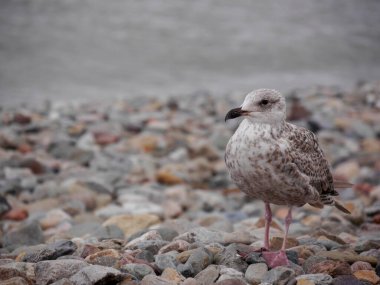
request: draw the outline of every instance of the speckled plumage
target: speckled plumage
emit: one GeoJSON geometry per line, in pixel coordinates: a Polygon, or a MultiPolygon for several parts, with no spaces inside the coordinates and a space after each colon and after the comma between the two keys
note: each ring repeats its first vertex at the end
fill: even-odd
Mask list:
{"type": "Polygon", "coordinates": [[[261,89],[253,92],[247,96],[241,108],[242,112],[249,114],[242,122],[226,146],[225,161],[232,179],[237,186],[249,196],[262,200],[267,203],[290,206],[302,206],[307,203],[317,207],[323,207],[323,205],[334,205],[341,210],[346,211],[331,197],[339,195],[334,189],[333,178],[327,161],[318,143],[316,136],[307,129],[296,126],[285,121],[285,99],[276,90],[261,89]],[[264,105],[265,101],[269,102],[264,105]]]}

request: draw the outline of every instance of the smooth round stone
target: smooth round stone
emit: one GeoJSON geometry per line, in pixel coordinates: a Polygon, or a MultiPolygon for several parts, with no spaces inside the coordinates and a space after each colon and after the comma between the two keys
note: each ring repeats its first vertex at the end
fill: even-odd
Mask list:
{"type": "Polygon", "coordinates": [[[261,282],[268,271],[268,266],[264,263],[255,263],[257,264],[253,264],[249,265],[245,273],[245,276],[246,280],[253,284],[256,284],[261,283],[261,282]]]}
{"type": "Polygon", "coordinates": [[[307,274],[305,275],[300,275],[296,277],[297,283],[297,285],[302,282],[299,281],[304,280],[311,281],[313,284],[318,285],[330,285],[333,279],[330,275],[324,274],[307,274]]]}
{"type": "Polygon", "coordinates": [[[263,283],[276,284],[287,284],[285,283],[289,281],[294,277],[295,277],[295,271],[286,267],[280,266],[273,269],[272,269],[266,273],[262,281],[263,283]]]}
{"type": "Polygon", "coordinates": [[[156,275],[152,267],[149,266],[145,264],[125,264],[119,269],[123,272],[126,272],[131,274],[133,275],[140,280],[144,278],[145,276],[149,274],[156,275]]]}
{"type": "Polygon", "coordinates": [[[167,268],[173,268],[175,269],[177,265],[177,263],[175,255],[171,254],[173,253],[171,252],[168,253],[155,255],[155,263],[158,268],[163,271],[167,268]]]}

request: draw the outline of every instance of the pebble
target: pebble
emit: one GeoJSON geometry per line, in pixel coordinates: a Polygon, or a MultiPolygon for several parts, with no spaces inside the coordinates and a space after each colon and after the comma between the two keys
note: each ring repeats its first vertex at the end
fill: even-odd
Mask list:
{"type": "Polygon", "coordinates": [[[71,241],[67,240],[60,240],[53,243],[40,247],[35,247],[35,250],[33,250],[33,247],[29,247],[27,251],[19,254],[18,260],[26,262],[31,262],[36,263],[40,261],[47,260],[53,260],[59,258],[60,256],[67,255],[71,254],[76,251],[77,247],[76,244],[71,241]]]}
{"type": "Polygon", "coordinates": [[[119,282],[123,279],[123,275],[120,271],[115,269],[111,267],[102,266],[98,265],[92,265],[85,267],[70,277],[69,280],[75,285],[81,285],[104,284],[113,284],[119,282]]]}
{"type": "Polygon", "coordinates": [[[14,249],[20,246],[25,245],[34,245],[39,244],[44,242],[44,238],[42,230],[40,226],[37,221],[33,221],[24,225],[13,231],[6,233],[3,238],[3,246],[10,249],[14,249]]]}
{"type": "Polygon", "coordinates": [[[334,277],[336,276],[343,275],[348,275],[352,274],[350,266],[347,262],[342,261],[324,260],[313,265],[313,266],[307,273],[313,274],[320,273],[328,274],[334,277]]]}
{"type": "Polygon", "coordinates": [[[252,264],[248,266],[247,270],[245,272],[245,279],[252,284],[257,284],[261,283],[265,275],[267,274],[268,270],[268,266],[264,263],[255,263],[257,264],[252,264]]]}
{"type": "Polygon", "coordinates": [[[239,256],[237,251],[238,249],[236,245],[237,244],[232,244],[228,246],[222,251],[223,252],[218,253],[214,256],[214,260],[215,264],[227,266],[227,267],[235,269],[241,272],[245,272],[248,266],[247,262],[243,260],[243,259],[240,255],[239,256]]]}
{"type": "Polygon", "coordinates": [[[140,280],[144,278],[145,276],[150,274],[155,275],[156,275],[153,268],[152,267],[145,264],[135,264],[131,263],[133,264],[126,264],[121,267],[120,270],[123,272],[129,273],[136,277],[136,278],[140,280]]]}
{"type": "Polygon", "coordinates": [[[220,272],[220,267],[216,265],[210,265],[201,271],[194,277],[196,281],[197,281],[199,285],[205,285],[212,284],[218,279],[220,272]]]}
{"type": "Polygon", "coordinates": [[[64,221],[69,221],[72,219],[71,218],[67,213],[60,209],[54,209],[47,212],[45,217],[39,220],[40,225],[43,230],[54,227],[63,222],[64,221]]]}
{"type": "Polygon", "coordinates": [[[114,225],[118,226],[123,232],[126,237],[127,237],[135,233],[152,225],[157,224],[160,220],[158,216],[150,214],[143,214],[141,215],[124,215],[114,216],[110,218],[103,223],[103,226],[114,225]]]}
{"type": "Polygon", "coordinates": [[[246,285],[246,284],[243,280],[239,279],[235,279],[229,278],[230,279],[225,279],[217,282],[217,283],[214,284],[218,285],[246,285]]]}
{"type": "MultiPolygon", "coordinates": [[[[25,273],[21,270],[16,268],[10,267],[6,266],[8,267],[0,267],[0,278],[1,282],[2,282],[9,279],[18,277],[23,279],[25,280],[29,280],[30,282],[30,279],[28,279],[25,273]]],[[[34,277],[33,279],[35,279],[34,277]]]]}
{"type": "Polygon", "coordinates": [[[313,284],[318,285],[330,285],[333,279],[330,275],[326,274],[321,274],[321,273],[319,274],[312,274],[300,275],[296,277],[297,283],[297,285],[299,285],[298,283],[302,284],[305,279],[305,281],[309,281],[313,284]]]}
{"type": "Polygon", "coordinates": [[[366,282],[370,282],[372,284],[378,284],[380,281],[380,277],[376,275],[376,272],[372,270],[358,270],[353,273],[353,275],[358,279],[366,282]]]}
{"type": "Polygon", "coordinates": [[[232,268],[224,267],[220,269],[220,277],[218,278],[218,282],[221,282],[227,280],[239,280],[243,281],[243,273],[239,271],[232,268]]]}
{"type": "Polygon", "coordinates": [[[165,253],[171,251],[175,251],[182,252],[188,250],[190,245],[189,243],[183,240],[176,240],[164,246],[160,249],[158,253],[160,254],[165,253]]]}
{"type": "Polygon", "coordinates": [[[112,267],[121,259],[121,255],[117,250],[113,249],[106,249],[97,252],[93,254],[87,256],[85,259],[88,263],[93,264],[105,266],[112,267]]]}
{"type": "MultiPolygon", "coordinates": [[[[280,250],[282,248],[283,238],[281,237],[272,237],[270,241],[270,249],[274,251],[280,250]]],[[[294,238],[288,237],[286,245],[286,249],[291,248],[299,245],[299,242],[294,238]]]]}
{"type": "Polygon", "coordinates": [[[82,269],[90,265],[86,262],[78,260],[70,259],[63,260],[57,260],[41,261],[36,264],[35,272],[36,276],[36,283],[43,285],[49,284],[59,280],[63,278],[68,278],[75,274],[82,269]]]}
{"type": "Polygon", "coordinates": [[[162,271],[163,271],[167,268],[174,268],[174,270],[177,266],[177,264],[176,257],[170,252],[169,252],[165,254],[159,254],[155,256],[155,263],[158,268],[162,271]]]}
{"type": "Polygon", "coordinates": [[[36,279],[35,274],[35,264],[33,263],[21,262],[13,262],[13,261],[8,263],[1,266],[0,267],[0,274],[4,279],[15,276],[20,276],[26,279],[27,280],[34,280],[36,279]],[[5,276],[9,277],[5,278],[5,276]]]}
{"type": "Polygon", "coordinates": [[[31,283],[29,282],[25,279],[21,277],[15,277],[5,280],[3,280],[1,284],[4,285],[28,285],[31,283]]]}
{"type": "Polygon", "coordinates": [[[332,285],[364,285],[362,281],[360,281],[355,277],[351,275],[342,275],[344,276],[339,276],[333,279],[332,285]]]}
{"type": "Polygon", "coordinates": [[[177,283],[173,281],[168,280],[162,277],[157,276],[153,275],[148,275],[144,277],[141,282],[140,285],[177,285],[177,283]]]}
{"type": "Polygon", "coordinates": [[[254,236],[247,232],[232,232],[232,233],[217,231],[211,231],[203,227],[200,227],[195,229],[178,236],[176,239],[181,239],[191,243],[197,242],[206,244],[215,242],[223,244],[237,243],[250,244],[257,240],[254,236]]]}
{"type": "Polygon", "coordinates": [[[185,277],[178,273],[175,269],[171,268],[167,268],[162,272],[161,277],[167,280],[175,282],[177,284],[185,280],[185,277]]]}
{"type": "Polygon", "coordinates": [[[199,247],[191,252],[191,253],[185,264],[180,264],[178,267],[179,272],[180,272],[186,277],[192,277],[199,273],[200,272],[210,264],[212,260],[212,256],[210,252],[205,248],[199,247]]]}
{"type": "Polygon", "coordinates": [[[284,285],[293,278],[295,277],[295,272],[291,269],[282,266],[278,266],[278,267],[272,269],[267,272],[264,276],[262,280],[262,283],[267,283],[275,285],[284,285]]]}
{"type": "MultiPolygon", "coordinates": [[[[259,250],[263,246],[264,226],[264,203],[246,197],[231,181],[224,163],[225,145],[237,125],[224,124],[223,118],[227,110],[241,102],[241,96],[212,95],[201,92],[168,100],[140,96],[133,100],[109,101],[99,104],[92,102],[81,104],[54,104],[36,109],[28,106],[0,109],[0,212],[2,220],[0,224],[0,279],[2,284],[31,284],[35,283],[60,285],[91,284],[177,284],[185,285],[220,284],[286,284],[292,285],[331,284],[375,284],[379,275],[380,245],[378,235],[380,228],[380,194],[379,124],[380,88],[379,81],[358,86],[349,91],[320,87],[294,91],[294,96],[303,99],[298,102],[289,102],[290,115],[297,119],[296,124],[313,128],[338,180],[345,179],[356,185],[351,189],[339,190],[339,201],[352,211],[352,215],[344,215],[332,208],[317,209],[306,205],[293,211],[294,220],[287,243],[287,255],[291,265],[268,270],[259,250]]],[[[283,222],[287,209],[273,205],[274,215],[270,230],[272,251],[282,246],[283,222]]]]}
{"type": "Polygon", "coordinates": [[[344,251],[346,252],[340,251],[342,252],[336,251],[323,251],[316,254],[319,256],[326,257],[333,260],[343,261],[351,263],[353,263],[357,261],[362,261],[367,262],[372,264],[376,264],[377,262],[376,258],[369,256],[365,256],[354,254],[355,253],[344,251]]]}
{"type": "Polygon", "coordinates": [[[351,271],[354,273],[359,270],[371,270],[373,269],[370,263],[362,261],[358,261],[354,262],[351,266],[351,271]]]}

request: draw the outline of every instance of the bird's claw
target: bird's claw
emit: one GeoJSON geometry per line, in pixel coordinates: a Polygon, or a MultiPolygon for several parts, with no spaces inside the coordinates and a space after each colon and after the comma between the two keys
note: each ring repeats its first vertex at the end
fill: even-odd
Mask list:
{"type": "Polygon", "coordinates": [[[262,255],[267,264],[270,268],[274,268],[280,266],[288,266],[290,263],[284,250],[279,250],[281,251],[273,252],[267,251],[262,253],[262,255]]]}

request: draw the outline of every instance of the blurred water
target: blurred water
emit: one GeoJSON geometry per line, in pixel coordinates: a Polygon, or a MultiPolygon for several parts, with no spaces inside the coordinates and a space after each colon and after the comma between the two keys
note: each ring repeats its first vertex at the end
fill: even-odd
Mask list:
{"type": "Polygon", "coordinates": [[[273,87],[282,90],[314,84],[334,84],[344,86],[351,85],[360,79],[380,79],[380,0],[286,0],[278,1],[222,0],[107,0],[0,0],[0,93],[1,105],[22,101],[36,101],[46,98],[57,100],[127,96],[143,94],[156,95],[184,93],[200,89],[226,93],[232,90],[242,92],[261,87],[273,87]]]}

